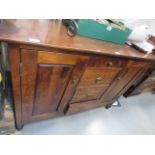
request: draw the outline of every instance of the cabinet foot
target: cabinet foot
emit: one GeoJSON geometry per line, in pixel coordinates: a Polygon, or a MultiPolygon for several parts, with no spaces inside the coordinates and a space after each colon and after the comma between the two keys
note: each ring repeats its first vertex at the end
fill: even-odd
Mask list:
{"type": "Polygon", "coordinates": [[[112,108],[110,107],[113,105],[109,104],[111,105],[106,105],[105,108],[106,109],[112,108]]]}
{"type": "Polygon", "coordinates": [[[23,129],[24,125],[16,125],[16,129],[20,131],[21,130],[23,129]]]}
{"type": "Polygon", "coordinates": [[[107,105],[104,107],[107,109],[111,108],[112,106],[115,107],[121,107],[121,104],[118,99],[115,103],[107,105]]]}
{"type": "Polygon", "coordinates": [[[154,95],[155,93],[155,89],[152,90],[152,95],[154,95]]]}

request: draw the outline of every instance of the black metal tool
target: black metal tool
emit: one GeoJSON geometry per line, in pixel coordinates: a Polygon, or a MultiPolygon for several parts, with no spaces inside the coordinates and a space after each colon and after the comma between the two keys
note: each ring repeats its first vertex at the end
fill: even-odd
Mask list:
{"type": "Polygon", "coordinates": [[[63,19],[62,22],[63,22],[66,27],[67,25],[67,34],[72,37],[76,35],[77,34],[78,24],[77,25],[78,19],[63,19]]]}

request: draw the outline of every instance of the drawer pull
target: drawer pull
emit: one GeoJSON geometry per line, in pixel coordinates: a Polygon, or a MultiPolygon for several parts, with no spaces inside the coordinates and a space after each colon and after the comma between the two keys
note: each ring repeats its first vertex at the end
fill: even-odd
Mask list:
{"type": "Polygon", "coordinates": [[[110,66],[108,67],[113,66],[113,62],[109,61],[111,62],[108,62],[107,66],[110,66]]]}
{"type": "Polygon", "coordinates": [[[79,81],[77,79],[73,79],[72,82],[74,84],[75,84],[79,81]]]}
{"type": "Polygon", "coordinates": [[[86,93],[86,98],[88,98],[92,96],[88,94],[87,95],[86,93]]]}
{"type": "Polygon", "coordinates": [[[96,83],[103,80],[103,78],[101,77],[97,77],[95,81],[95,83],[96,83]]]}

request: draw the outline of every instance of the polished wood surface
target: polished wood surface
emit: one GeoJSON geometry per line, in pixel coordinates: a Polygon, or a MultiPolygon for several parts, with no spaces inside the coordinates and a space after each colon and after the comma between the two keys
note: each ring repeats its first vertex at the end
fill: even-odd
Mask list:
{"type": "Polygon", "coordinates": [[[48,51],[44,51],[32,49],[20,49],[19,46],[13,44],[9,44],[9,52],[12,76],[13,89],[15,105],[16,119],[16,126],[19,128],[26,123],[37,120],[40,120],[58,116],[67,114],[71,114],[82,111],[103,106],[111,105],[121,95],[132,85],[134,81],[138,79],[144,68],[149,68],[152,62],[145,61],[141,61],[130,59],[125,59],[106,56],[96,55],[83,55],[78,53],[70,54],[58,51],[54,51],[51,49],[52,52],[48,51]]]}
{"type": "Polygon", "coordinates": [[[59,104],[65,89],[71,73],[72,69],[72,67],[63,65],[62,66],[54,65],[49,65],[39,64],[38,66],[38,70],[36,84],[36,91],[34,103],[33,114],[34,115],[51,112],[56,112],[58,108],[59,104]]]}
{"type": "Polygon", "coordinates": [[[88,67],[85,71],[79,84],[79,86],[83,86],[96,85],[109,85],[111,82],[113,80],[120,70],[119,68],[114,68],[102,67],[98,68],[100,67],[97,68],[93,67],[88,67]]]}
{"type": "Polygon", "coordinates": [[[78,51],[84,53],[92,53],[110,55],[114,55],[120,57],[130,57],[134,58],[141,59],[155,60],[155,56],[151,54],[148,55],[140,52],[139,51],[127,46],[128,45],[119,45],[103,41],[92,39],[81,37],[80,36],[70,37],[67,35],[66,28],[62,25],[61,21],[47,20],[4,20],[4,21],[0,26],[0,40],[3,41],[18,43],[28,44],[42,46],[46,47],[50,47],[62,49],[72,50],[72,52],[78,51]]]}
{"type": "Polygon", "coordinates": [[[142,68],[128,68],[124,69],[121,73],[116,79],[108,90],[102,97],[101,101],[104,102],[106,102],[112,100],[117,99],[120,93],[120,92],[124,91],[123,89],[127,87],[129,87],[128,84],[129,82],[133,81],[140,70],[142,68]]]}
{"type": "Polygon", "coordinates": [[[9,59],[11,72],[12,82],[13,95],[14,103],[15,114],[16,128],[18,125],[19,129],[22,125],[22,106],[21,102],[22,104],[21,96],[22,96],[21,92],[21,88],[20,81],[21,83],[20,79],[21,81],[19,74],[20,58],[20,53],[18,45],[11,45],[13,46],[9,46],[9,59]]]}
{"type": "Polygon", "coordinates": [[[53,53],[57,51],[52,52],[48,52],[40,51],[38,53],[38,57],[37,62],[40,63],[45,63],[45,64],[47,63],[58,64],[56,63],[61,64],[73,65],[77,63],[78,63],[79,60],[82,59],[84,60],[86,58],[84,57],[79,56],[81,55],[76,55],[66,54],[58,53],[59,51],[57,53],[53,53]]]}
{"type": "Polygon", "coordinates": [[[102,106],[104,105],[100,104],[97,100],[92,100],[90,101],[82,102],[82,104],[78,103],[72,104],[70,104],[67,111],[66,110],[66,114],[68,114],[68,115],[77,113],[92,109],[97,108],[102,106]]]}
{"type": "Polygon", "coordinates": [[[99,99],[106,90],[107,90],[108,86],[91,86],[87,87],[78,87],[71,101],[71,103],[81,102],[86,101],[99,99]]]}
{"type": "Polygon", "coordinates": [[[37,53],[32,50],[31,51],[25,50],[23,48],[21,55],[21,59],[22,71],[20,76],[21,82],[21,88],[22,96],[21,94],[22,102],[22,122],[29,122],[27,121],[31,120],[31,116],[33,112],[33,104],[35,92],[35,85],[37,70],[37,65],[36,67],[37,59],[37,53]]]}
{"type": "Polygon", "coordinates": [[[5,22],[0,25],[0,39],[8,43],[9,57],[9,61],[11,70],[15,110],[16,126],[20,128],[26,123],[58,116],[63,116],[67,114],[71,114],[103,106],[109,106],[115,101],[139,80],[151,66],[155,66],[154,63],[155,58],[152,54],[146,55],[126,45],[119,45],[102,41],[80,37],[79,36],[73,37],[67,36],[65,27],[61,23],[50,20],[5,20],[5,22]]]}

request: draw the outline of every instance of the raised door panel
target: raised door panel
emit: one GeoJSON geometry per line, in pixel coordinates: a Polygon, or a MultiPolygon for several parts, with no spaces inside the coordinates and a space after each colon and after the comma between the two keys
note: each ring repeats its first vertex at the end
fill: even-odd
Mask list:
{"type": "Polygon", "coordinates": [[[30,50],[21,50],[21,59],[22,69],[21,76],[22,98],[22,122],[24,123],[28,122],[32,120],[44,119],[50,116],[54,116],[60,113],[59,109],[64,103],[64,97],[66,102],[68,102],[70,95],[74,91],[79,80],[82,74],[86,64],[88,57],[84,56],[65,54],[61,53],[45,52],[42,51],[40,52],[30,50]],[[63,94],[68,90],[67,96],[63,94]],[[77,79],[74,83],[72,79],[77,79]]]}
{"type": "Polygon", "coordinates": [[[70,73],[71,75],[72,67],[70,66],[63,66],[51,65],[39,64],[37,68],[37,75],[35,93],[36,93],[34,97],[34,102],[33,115],[41,114],[44,113],[48,113],[57,111],[61,98],[65,90],[65,88],[69,79],[70,73]]]}

